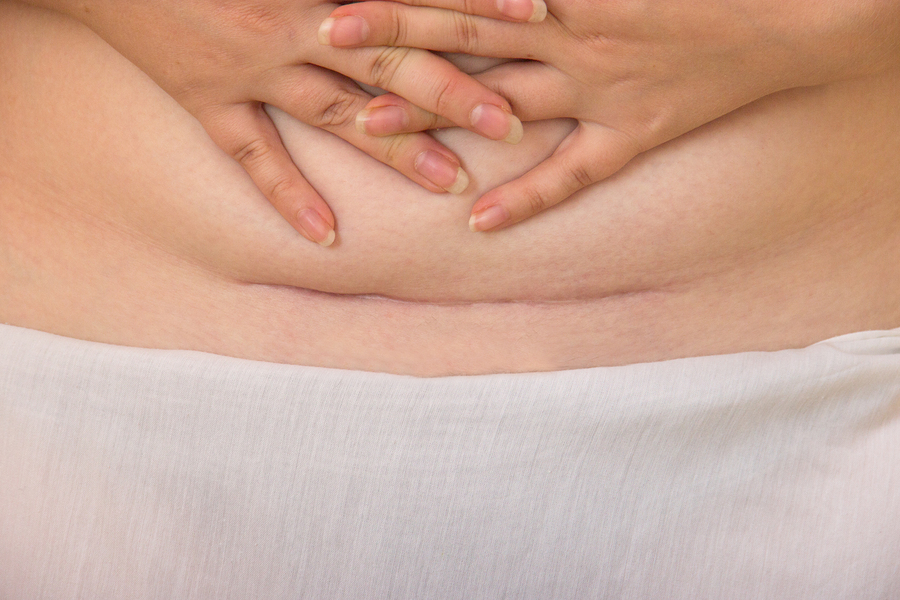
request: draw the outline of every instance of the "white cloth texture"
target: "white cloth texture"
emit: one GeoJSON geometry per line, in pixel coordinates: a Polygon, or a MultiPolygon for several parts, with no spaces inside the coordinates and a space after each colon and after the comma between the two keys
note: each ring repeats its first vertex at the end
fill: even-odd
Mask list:
{"type": "Polygon", "coordinates": [[[136,349],[85,342],[0,324],[0,596],[3,600],[446,599],[895,599],[900,598],[900,330],[852,334],[798,350],[738,354],[564,372],[427,379],[255,362],[193,352],[136,349]]]}

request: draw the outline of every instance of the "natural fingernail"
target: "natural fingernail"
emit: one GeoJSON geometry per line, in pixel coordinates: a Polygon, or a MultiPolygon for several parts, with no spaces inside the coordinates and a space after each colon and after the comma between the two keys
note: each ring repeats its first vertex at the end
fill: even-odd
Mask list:
{"type": "Polygon", "coordinates": [[[335,22],[335,18],[327,18],[320,26],[317,34],[318,42],[322,45],[328,46],[331,45],[331,31],[335,22]]]}
{"type": "Polygon", "coordinates": [[[361,110],[356,117],[356,128],[360,133],[368,135],[392,135],[406,131],[410,122],[408,114],[401,108],[394,105],[361,110]]]}
{"type": "Polygon", "coordinates": [[[503,140],[511,144],[517,144],[522,140],[524,132],[521,120],[497,106],[489,104],[480,104],[474,108],[470,114],[470,122],[475,130],[486,137],[497,140],[503,140]]]}
{"type": "Polygon", "coordinates": [[[468,188],[469,178],[465,171],[458,165],[440,153],[430,150],[426,150],[418,155],[415,161],[415,170],[434,184],[443,189],[453,194],[460,194],[468,188]]]}
{"type": "Polygon", "coordinates": [[[497,7],[500,13],[512,19],[519,21],[541,22],[547,16],[547,6],[543,0],[497,0],[497,7]]]}
{"type": "Polygon", "coordinates": [[[328,247],[335,241],[335,231],[319,213],[311,209],[305,209],[299,213],[298,218],[301,227],[310,239],[323,246],[328,247]]]}
{"type": "Polygon", "coordinates": [[[548,11],[546,3],[541,0],[532,0],[533,6],[533,14],[528,20],[533,23],[541,22],[547,17],[548,11]]]}
{"type": "Polygon", "coordinates": [[[509,115],[509,132],[504,141],[510,144],[516,144],[520,143],[524,136],[524,129],[520,120],[513,115],[509,115]]]}
{"type": "Polygon", "coordinates": [[[494,205],[472,215],[469,222],[470,229],[474,232],[481,232],[493,229],[509,221],[510,215],[506,208],[501,205],[494,205]]]}
{"type": "Polygon", "coordinates": [[[320,44],[328,46],[350,46],[362,44],[369,38],[369,24],[361,17],[352,15],[344,17],[326,19],[320,26],[318,33],[318,40],[320,44]]]}

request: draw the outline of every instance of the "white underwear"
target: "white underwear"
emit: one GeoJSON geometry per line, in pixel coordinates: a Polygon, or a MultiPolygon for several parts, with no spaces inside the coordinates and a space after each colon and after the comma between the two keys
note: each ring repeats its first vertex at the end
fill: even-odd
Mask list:
{"type": "Polygon", "coordinates": [[[890,599],[900,598],[900,331],[855,333],[799,350],[728,355],[567,372],[430,379],[259,363],[193,352],[134,349],[91,343],[0,325],[0,597],[4,600],[494,599],[890,599]]]}

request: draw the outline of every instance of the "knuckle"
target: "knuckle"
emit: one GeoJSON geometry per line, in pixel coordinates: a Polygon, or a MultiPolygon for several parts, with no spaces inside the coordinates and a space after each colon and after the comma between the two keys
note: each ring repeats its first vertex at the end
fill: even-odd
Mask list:
{"type": "Polygon", "coordinates": [[[550,203],[537,190],[529,189],[524,192],[523,200],[529,211],[528,216],[540,213],[550,206],[550,203]]]}
{"type": "Polygon", "coordinates": [[[391,26],[387,34],[388,37],[386,46],[404,46],[408,35],[408,31],[407,22],[403,15],[399,6],[391,5],[391,26]]]}
{"type": "Polygon", "coordinates": [[[434,111],[436,120],[437,115],[447,116],[452,113],[453,109],[458,108],[461,103],[457,100],[458,96],[457,87],[451,79],[447,78],[439,78],[434,82],[434,86],[430,93],[433,100],[434,111]]]}
{"type": "Polygon", "coordinates": [[[294,182],[292,178],[285,175],[272,178],[264,188],[265,194],[275,205],[284,204],[286,199],[291,197],[291,191],[294,187],[294,182]]]}
{"type": "Polygon", "coordinates": [[[369,68],[372,84],[387,90],[391,85],[397,73],[411,50],[412,49],[401,47],[396,48],[384,48],[377,51],[371,63],[369,68]]]}
{"type": "Polygon", "coordinates": [[[382,147],[380,160],[390,166],[397,166],[401,164],[407,153],[409,136],[403,135],[396,135],[385,139],[382,147]]]}
{"type": "Polygon", "coordinates": [[[245,169],[265,196],[276,205],[279,201],[289,196],[289,191],[294,187],[294,181],[289,173],[281,173],[271,174],[272,169],[269,163],[273,156],[273,148],[265,139],[257,138],[239,147],[232,155],[245,169]]]}
{"type": "Polygon", "coordinates": [[[588,186],[594,183],[595,179],[589,167],[582,163],[570,163],[566,168],[568,179],[570,183],[570,191],[573,192],[588,186]]]}
{"type": "Polygon", "coordinates": [[[238,147],[232,154],[235,159],[248,170],[266,159],[271,153],[271,146],[265,139],[259,138],[255,138],[250,141],[238,147]]]}
{"type": "Polygon", "coordinates": [[[341,128],[355,123],[359,98],[351,92],[345,89],[337,89],[329,96],[324,99],[321,109],[316,113],[313,125],[323,128],[341,128]]]}
{"type": "Polygon", "coordinates": [[[455,41],[459,47],[459,52],[469,54],[474,53],[478,45],[478,30],[475,24],[475,21],[471,15],[462,13],[453,13],[453,25],[455,36],[455,41]]]}

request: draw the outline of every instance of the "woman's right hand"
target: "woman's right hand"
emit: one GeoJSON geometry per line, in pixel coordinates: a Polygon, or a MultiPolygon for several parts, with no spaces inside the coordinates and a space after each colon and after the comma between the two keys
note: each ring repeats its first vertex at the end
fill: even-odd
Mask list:
{"type": "Polygon", "coordinates": [[[426,108],[451,116],[454,123],[495,139],[514,141],[521,137],[521,123],[513,116],[506,100],[426,51],[393,48],[335,49],[317,43],[318,26],[338,5],[320,0],[24,0],[29,3],[62,12],[80,20],[141,69],[199,120],[214,142],[244,167],[257,186],[291,225],[310,240],[326,246],[335,240],[335,219],[328,205],[296,169],[263,105],[274,105],[300,120],[333,133],[432,191],[462,193],[469,181],[455,155],[425,133],[407,133],[375,139],[356,129],[356,116],[373,96],[361,89],[352,79],[399,94],[426,108]],[[449,90],[423,86],[420,72],[437,72],[455,83],[449,90]],[[466,98],[449,106],[449,98],[466,98]],[[478,113],[480,120],[472,121],[470,115],[478,113]]]}
{"type": "MultiPolygon", "coordinates": [[[[583,188],[613,175],[635,156],[712,121],[744,105],[781,90],[865,76],[900,66],[900,3],[896,0],[857,0],[853,2],[758,0],[657,0],[557,0],[539,11],[532,7],[531,23],[511,23],[511,13],[500,20],[497,7],[510,8],[513,0],[398,0],[356,2],[339,7],[326,22],[331,45],[347,48],[393,46],[512,59],[510,63],[486,70],[474,77],[511,101],[516,114],[525,121],[559,118],[575,118],[579,124],[547,160],[529,172],[483,195],[474,205],[470,223],[473,230],[487,231],[509,226],[557,204],[583,188]]],[[[447,126],[443,116],[400,96],[384,95],[371,101],[361,118],[378,126],[366,129],[374,135],[390,135],[447,126]]],[[[420,75],[433,86],[443,85],[437,71],[420,75]]],[[[516,10],[527,9],[530,2],[516,0],[516,10]]]]}

